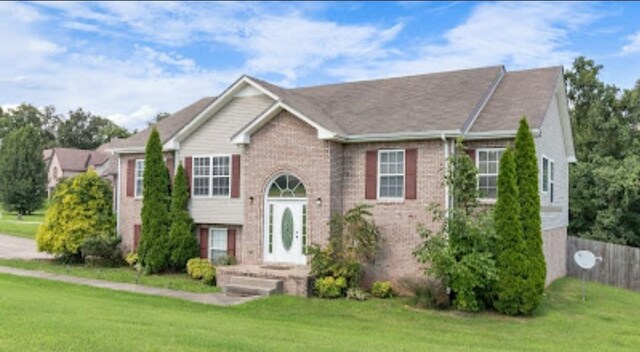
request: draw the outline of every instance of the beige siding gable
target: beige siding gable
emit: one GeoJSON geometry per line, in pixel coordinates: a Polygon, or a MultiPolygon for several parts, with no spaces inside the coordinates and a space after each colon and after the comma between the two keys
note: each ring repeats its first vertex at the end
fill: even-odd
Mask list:
{"type": "MultiPolygon", "coordinates": [[[[240,96],[233,98],[184,140],[180,144],[180,148],[177,159],[183,163],[187,156],[197,156],[229,154],[242,154],[242,148],[229,142],[229,138],[266,109],[273,103],[272,99],[263,94],[255,95],[255,91],[245,89],[240,92],[240,96]]],[[[241,186],[240,198],[214,198],[208,197],[192,198],[190,206],[191,213],[196,223],[211,224],[243,224],[243,206],[242,201],[244,192],[241,186]]]]}

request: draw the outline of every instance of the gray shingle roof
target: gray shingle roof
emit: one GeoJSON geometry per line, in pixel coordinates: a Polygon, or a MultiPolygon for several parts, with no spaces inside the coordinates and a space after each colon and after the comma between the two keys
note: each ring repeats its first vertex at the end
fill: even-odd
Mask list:
{"type": "Polygon", "coordinates": [[[504,77],[481,112],[476,121],[471,127],[470,132],[485,132],[498,130],[516,130],[522,116],[526,116],[531,128],[539,128],[543,122],[547,109],[555,91],[558,78],[562,76],[562,67],[551,67],[510,72],[504,77]]]}
{"type": "MultiPolygon", "coordinates": [[[[252,77],[248,77],[278,97],[282,102],[306,116],[319,125],[342,136],[367,135],[381,135],[397,133],[421,133],[464,130],[466,123],[473,121],[469,132],[510,131],[517,129],[519,119],[526,114],[532,128],[539,127],[554,93],[558,78],[562,75],[562,67],[551,67],[504,73],[504,66],[488,67],[401,77],[288,89],[252,77]],[[483,107],[485,100],[490,93],[489,99],[483,107]]],[[[163,142],[167,141],[216,99],[210,97],[199,100],[156,124],[163,142]]],[[[144,147],[152,128],[148,128],[129,138],[111,142],[108,148],[144,147]]]]}

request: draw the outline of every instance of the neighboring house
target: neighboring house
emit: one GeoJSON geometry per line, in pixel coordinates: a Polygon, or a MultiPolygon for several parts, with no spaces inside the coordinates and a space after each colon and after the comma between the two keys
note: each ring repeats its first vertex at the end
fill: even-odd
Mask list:
{"type": "MultiPolygon", "coordinates": [[[[241,77],[217,98],[204,98],[156,124],[164,146],[167,164],[172,173],[179,162],[185,165],[191,188],[190,212],[196,223],[202,257],[214,259],[224,255],[233,255],[241,265],[219,268],[219,283],[224,285],[231,275],[283,277],[286,293],[307,294],[307,283],[305,275],[276,273],[272,266],[287,264],[304,273],[308,260],[303,248],[312,243],[327,244],[331,214],[345,211],[360,203],[369,204],[382,236],[380,252],[374,263],[366,268],[366,282],[383,279],[394,280],[406,275],[420,275],[423,271],[411,253],[421,241],[416,229],[422,224],[435,230],[439,224],[433,222],[426,208],[432,203],[448,208],[449,194],[444,182],[445,165],[457,138],[462,137],[479,169],[478,184],[487,196],[482,201],[489,204],[495,201],[499,156],[505,147],[512,144],[521,116],[527,117],[534,135],[540,167],[540,181],[544,250],[548,268],[547,283],[565,275],[566,233],[568,222],[568,163],[575,161],[562,68],[555,67],[509,72],[502,66],[294,89],[287,89],[247,76],[241,77]],[[281,236],[291,228],[294,236],[281,236]]],[[[110,149],[119,157],[120,191],[118,195],[118,228],[125,251],[135,250],[139,241],[145,144],[150,132],[149,128],[129,138],[113,144],[110,149]]]]}
{"type": "MultiPolygon", "coordinates": [[[[48,175],[48,184],[47,188],[49,197],[52,195],[53,191],[62,178],[69,178],[85,172],[91,167],[94,168],[99,175],[109,180],[112,186],[116,186],[117,174],[117,158],[103,148],[109,148],[111,144],[106,144],[94,151],[69,148],[54,148],[44,150],[43,155],[44,156],[48,175]]],[[[115,204],[115,195],[114,197],[114,206],[115,204]]]]}

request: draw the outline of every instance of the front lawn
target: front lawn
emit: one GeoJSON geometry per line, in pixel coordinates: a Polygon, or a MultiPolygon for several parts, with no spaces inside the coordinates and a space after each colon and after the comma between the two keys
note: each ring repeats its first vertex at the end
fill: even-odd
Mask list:
{"type": "Polygon", "coordinates": [[[640,343],[640,294],[596,284],[587,285],[588,301],[582,302],[580,296],[580,281],[566,278],[553,284],[535,318],[510,318],[489,313],[474,315],[458,313],[416,310],[407,306],[405,299],[356,301],[308,299],[286,296],[277,296],[234,307],[216,307],[159,297],[147,296],[35,279],[0,275],[0,346],[6,351],[60,350],[75,351],[153,350],[158,351],[251,351],[325,351],[348,350],[381,351],[500,351],[622,351],[636,351],[640,343]]]}
{"type": "Polygon", "coordinates": [[[29,215],[23,215],[22,220],[18,220],[16,213],[9,213],[4,211],[0,212],[0,234],[4,234],[9,235],[26,238],[34,239],[38,229],[44,220],[44,214],[45,210],[41,210],[29,215]]]}
{"type": "Polygon", "coordinates": [[[0,265],[24,269],[36,270],[87,278],[130,283],[135,283],[138,278],[138,284],[148,286],[166,288],[199,293],[218,292],[218,288],[205,285],[201,282],[192,279],[185,274],[138,275],[136,271],[129,267],[94,267],[83,265],[68,265],[62,264],[53,260],[28,260],[0,259],[0,265]]]}

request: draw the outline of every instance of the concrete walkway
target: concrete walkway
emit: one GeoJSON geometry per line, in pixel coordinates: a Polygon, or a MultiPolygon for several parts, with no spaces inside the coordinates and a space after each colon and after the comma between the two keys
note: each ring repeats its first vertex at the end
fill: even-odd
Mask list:
{"type": "Polygon", "coordinates": [[[126,283],[76,277],[72,276],[55,274],[41,271],[20,269],[10,267],[0,266],[0,273],[2,273],[19,276],[37,278],[89,286],[114,290],[174,298],[210,305],[227,306],[240,304],[255,300],[257,296],[246,297],[234,296],[228,296],[223,293],[196,293],[159,288],[126,283]]]}
{"type": "Polygon", "coordinates": [[[35,240],[0,234],[0,259],[52,259],[54,256],[44,253],[38,252],[35,240]]]}
{"type": "MultiPolygon", "coordinates": [[[[205,304],[224,306],[234,305],[244,303],[255,299],[258,297],[248,297],[228,296],[222,293],[196,293],[145,286],[133,284],[94,279],[83,278],[66,275],[55,274],[42,271],[18,269],[10,267],[0,266],[0,273],[51,280],[121,291],[176,298],[205,304]]],[[[38,252],[36,245],[34,240],[5,235],[0,235],[0,259],[25,259],[29,260],[38,259],[54,259],[51,255],[38,252]]]]}

